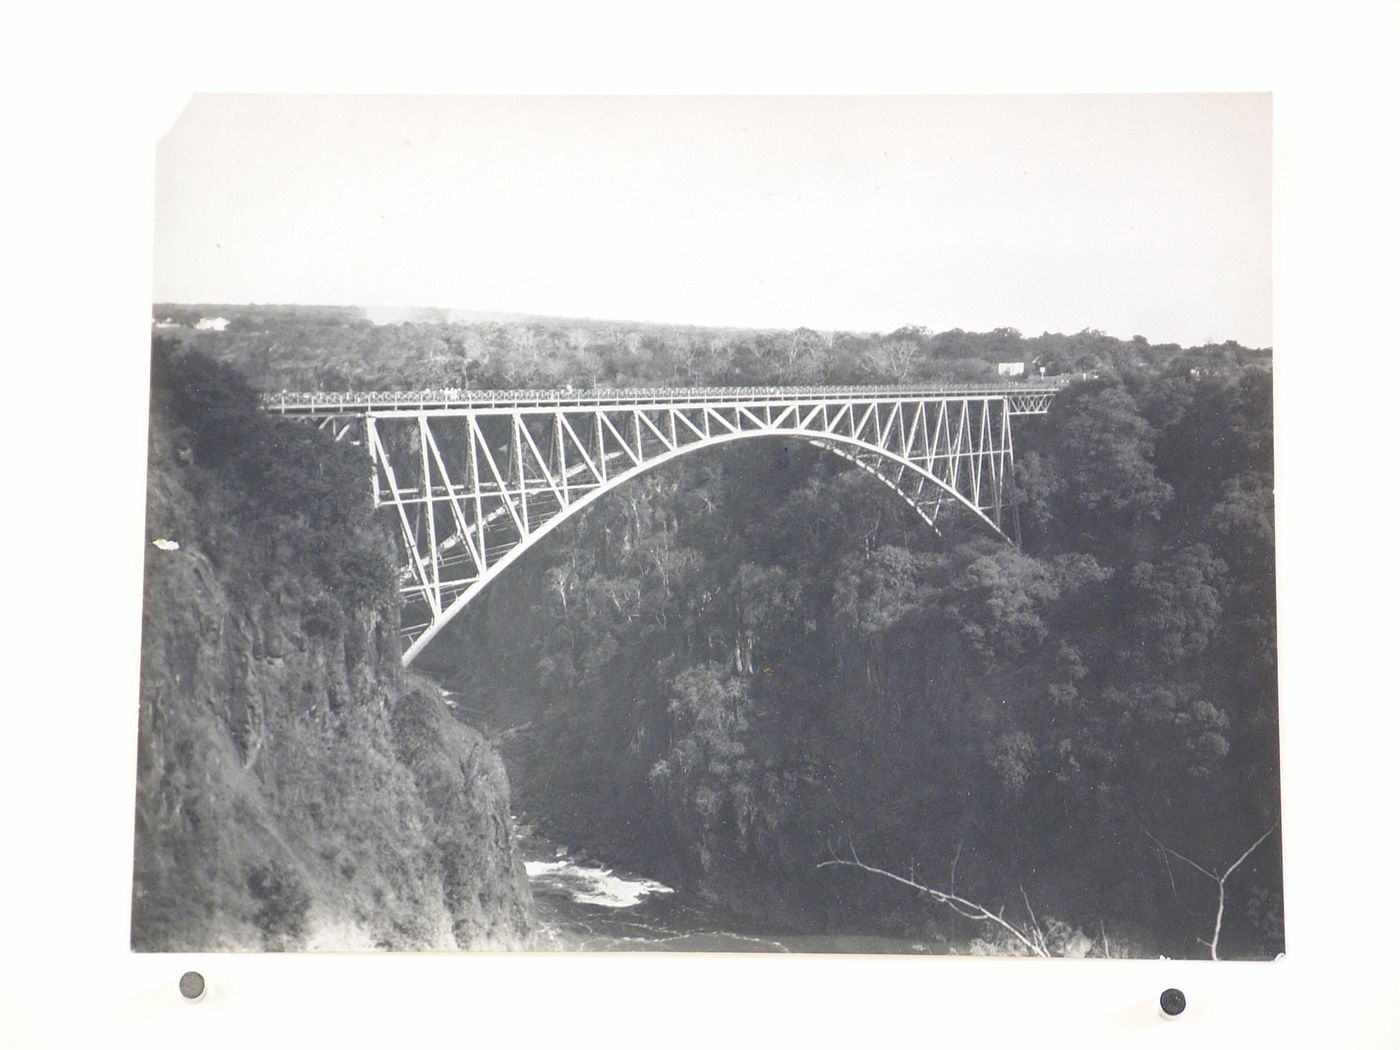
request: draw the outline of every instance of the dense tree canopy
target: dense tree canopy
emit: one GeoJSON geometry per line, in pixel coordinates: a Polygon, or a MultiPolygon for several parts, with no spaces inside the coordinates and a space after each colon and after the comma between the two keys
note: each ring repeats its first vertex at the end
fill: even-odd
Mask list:
{"type": "Polygon", "coordinates": [[[180,306],[158,304],[154,314],[175,324],[160,331],[237,367],[263,390],[417,389],[430,387],[501,388],[788,384],[945,381],[972,382],[996,379],[998,364],[1021,364],[1027,376],[1097,374],[1144,382],[1168,363],[1182,376],[1233,372],[1249,362],[1267,363],[1268,353],[1228,343],[1184,350],[1177,345],[1118,340],[1096,331],[1026,337],[1011,327],[978,334],[959,330],[937,333],[912,325],[887,333],[760,330],[545,318],[453,320],[453,311],[419,310],[417,320],[376,325],[352,308],[180,306]],[[193,328],[201,318],[218,317],[229,321],[222,331],[193,328]]]}

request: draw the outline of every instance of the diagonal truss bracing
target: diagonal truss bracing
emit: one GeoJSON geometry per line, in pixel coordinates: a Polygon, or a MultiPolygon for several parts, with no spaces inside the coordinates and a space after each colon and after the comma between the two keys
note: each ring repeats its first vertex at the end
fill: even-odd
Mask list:
{"type": "Polygon", "coordinates": [[[1008,541],[1016,535],[1011,416],[1043,414],[1059,388],[1018,386],[954,391],[793,389],[560,392],[516,392],[453,397],[458,391],[399,394],[279,395],[263,400],[270,411],[312,420],[369,449],[374,503],[393,516],[402,542],[401,590],[404,601],[405,663],[409,663],[454,615],[535,542],[594,500],[638,474],[686,453],[752,437],[786,437],[805,440],[848,459],[898,493],[931,526],[948,506],[970,513],[1008,541]]]}

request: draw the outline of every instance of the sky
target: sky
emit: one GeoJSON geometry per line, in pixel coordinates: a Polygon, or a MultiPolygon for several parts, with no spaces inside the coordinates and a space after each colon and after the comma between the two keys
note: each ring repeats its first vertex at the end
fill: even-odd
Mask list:
{"type": "Polygon", "coordinates": [[[1185,345],[1233,339],[1250,346],[1271,346],[1271,144],[1269,95],[1229,94],[809,97],[329,96],[197,95],[157,148],[154,301],[419,306],[693,324],[888,331],[907,324],[981,331],[1010,325],[1028,335],[1093,329],[1185,345]]]}

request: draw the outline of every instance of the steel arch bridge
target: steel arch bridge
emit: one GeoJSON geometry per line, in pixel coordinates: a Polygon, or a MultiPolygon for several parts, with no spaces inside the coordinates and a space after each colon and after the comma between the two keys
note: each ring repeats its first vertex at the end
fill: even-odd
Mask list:
{"type": "Polygon", "coordinates": [[[894,490],[932,527],[945,506],[962,508],[1010,543],[1017,533],[1013,483],[1012,416],[1045,414],[1061,384],[1042,382],[999,386],[919,388],[703,388],[608,390],[463,391],[457,390],[375,393],[287,393],[265,396],[262,407],[276,414],[306,420],[368,450],[374,505],[395,516],[401,539],[400,591],[404,600],[404,664],[409,664],[444,626],[492,581],[543,537],[598,498],[641,473],[693,451],[760,436],[800,439],[844,457],[894,490]]]}

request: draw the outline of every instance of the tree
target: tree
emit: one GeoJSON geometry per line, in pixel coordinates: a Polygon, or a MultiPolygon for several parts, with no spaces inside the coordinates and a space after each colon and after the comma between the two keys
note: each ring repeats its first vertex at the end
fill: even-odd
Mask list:
{"type": "Polygon", "coordinates": [[[1126,634],[1133,646],[1133,658],[1145,650],[1164,663],[1169,664],[1201,654],[1214,638],[1223,609],[1219,586],[1226,577],[1227,565],[1215,557],[1207,544],[1198,543],[1172,554],[1159,565],[1138,562],[1127,573],[1124,600],[1126,634]]]}
{"type": "Polygon", "coordinates": [[[1251,845],[1222,873],[1216,870],[1208,870],[1193,860],[1166,846],[1148,832],[1148,836],[1162,851],[1184,862],[1216,884],[1218,893],[1218,899],[1212,938],[1208,941],[1198,937],[1199,943],[1209,948],[1212,960],[1219,961],[1218,949],[1226,901],[1226,884],[1229,879],[1240,867],[1278,827],[1277,821],[1251,845]]]}
{"type": "Polygon", "coordinates": [[[1047,454],[1054,464],[1046,476],[1060,504],[1057,516],[1091,536],[1107,525],[1125,528],[1159,520],[1174,491],[1156,475],[1152,459],[1154,432],[1138,411],[1132,398],[1121,384],[1108,381],[1088,381],[1071,386],[1059,395],[1052,404],[1045,431],[1047,454]]]}
{"type": "Polygon", "coordinates": [[[908,379],[912,368],[920,353],[920,343],[913,339],[905,337],[883,340],[876,345],[872,360],[873,367],[879,379],[889,379],[902,384],[908,379]]]}
{"type": "Polygon", "coordinates": [[[977,556],[950,582],[956,605],[947,611],[961,626],[961,637],[986,660],[1015,658],[1043,642],[1049,633],[1043,614],[1050,603],[1059,596],[1059,589],[1053,573],[1045,563],[1009,548],[1001,548],[992,554],[977,556]]]}
{"type": "Polygon", "coordinates": [[[820,371],[819,357],[826,346],[826,341],[815,331],[804,327],[779,336],[771,354],[777,365],[777,378],[780,383],[796,384],[812,381],[820,371]]]}
{"type": "Polygon", "coordinates": [[[743,848],[749,835],[774,817],[762,811],[758,786],[754,782],[756,769],[747,747],[753,698],[746,679],[727,674],[718,664],[707,664],[685,670],[672,680],[668,702],[670,749],[652,768],[648,779],[656,795],[698,855],[702,869],[708,866],[707,859],[732,847],[743,848]]]}
{"type": "Polygon", "coordinates": [[[917,589],[918,566],[914,555],[906,549],[888,544],[879,547],[867,554],[849,555],[842,559],[836,577],[832,601],[834,621],[841,629],[861,638],[870,638],[890,630],[917,609],[919,604],[917,589]]]}

